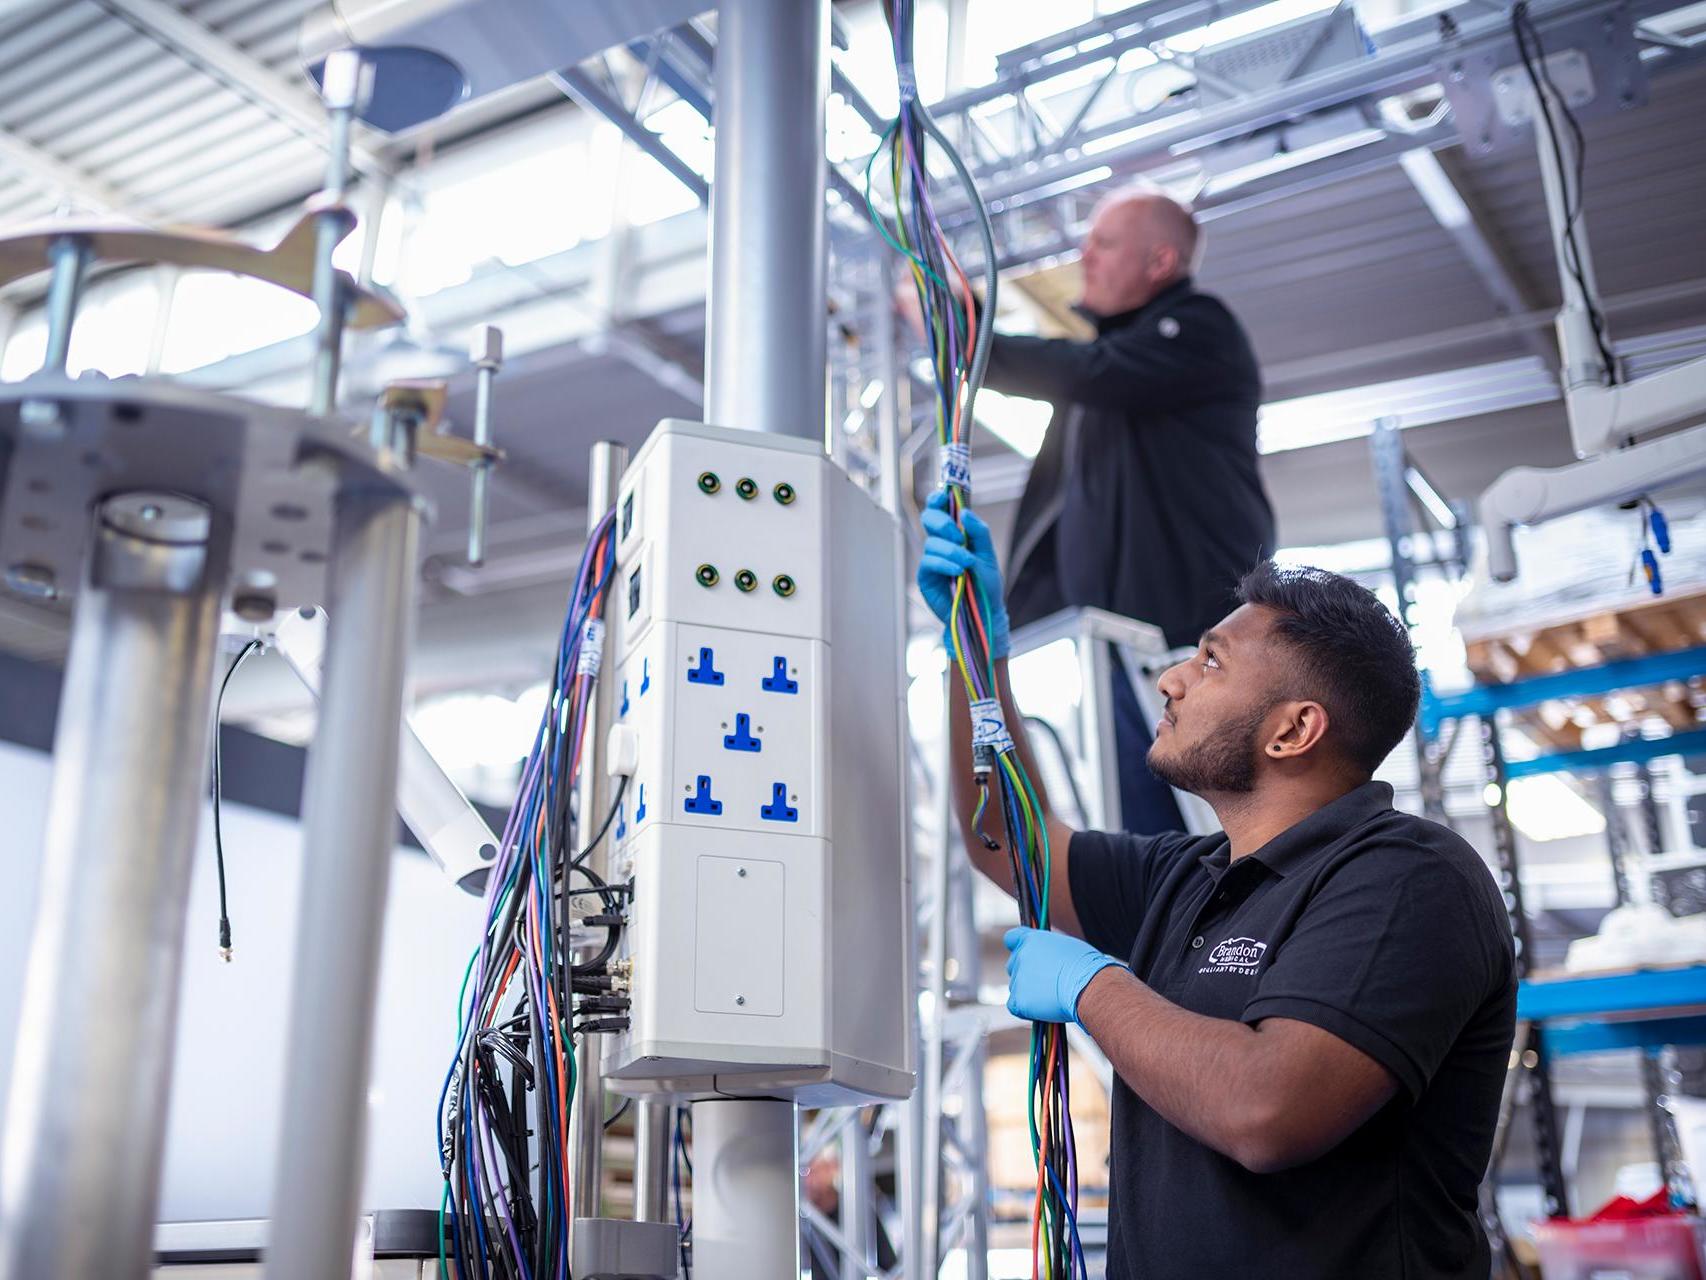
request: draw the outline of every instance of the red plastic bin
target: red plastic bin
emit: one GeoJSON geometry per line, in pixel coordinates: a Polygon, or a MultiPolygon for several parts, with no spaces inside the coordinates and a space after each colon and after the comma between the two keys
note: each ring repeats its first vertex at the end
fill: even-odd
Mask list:
{"type": "Polygon", "coordinates": [[[1701,1219],[1662,1208],[1663,1193],[1641,1206],[1620,1197],[1586,1221],[1551,1220],[1536,1223],[1533,1231],[1544,1280],[1706,1280],[1706,1237],[1701,1219]]]}

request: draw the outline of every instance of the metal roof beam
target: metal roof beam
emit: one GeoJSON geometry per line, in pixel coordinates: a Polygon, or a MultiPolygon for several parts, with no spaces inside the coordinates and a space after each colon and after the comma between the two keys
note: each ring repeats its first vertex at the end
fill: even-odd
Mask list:
{"type": "MultiPolygon", "coordinates": [[[[1480,279],[1501,315],[1513,318],[1537,310],[1539,302],[1519,279],[1514,264],[1491,228],[1486,215],[1445,162],[1431,149],[1420,147],[1404,152],[1399,164],[1434,218],[1454,243],[1480,279]]],[[[1525,327],[1522,331],[1523,341],[1552,374],[1559,372],[1559,352],[1544,330],[1525,327]]]]}
{"type": "Polygon", "coordinates": [[[146,220],[130,198],[98,178],[69,164],[9,130],[0,129],[0,166],[12,169],[33,183],[57,195],[63,193],[103,213],[146,220]]]}
{"type": "MultiPolygon", "coordinates": [[[[329,127],[319,97],[304,84],[295,83],[166,0],[95,0],[103,9],[226,86],[230,90],[293,128],[316,146],[326,147],[329,140],[329,127]]],[[[356,169],[371,176],[390,175],[394,169],[369,128],[357,125],[350,153],[356,169]]]]}
{"type": "Polygon", "coordinates": [[[614,125],[628,140],[686,187],[703,206],[709,204],[709,184],[653,131],[647,128],[610,92],[585,71],[571,67],[550,74],[548,78],[558,89],[585,109],[600,115],[614,125]]]}

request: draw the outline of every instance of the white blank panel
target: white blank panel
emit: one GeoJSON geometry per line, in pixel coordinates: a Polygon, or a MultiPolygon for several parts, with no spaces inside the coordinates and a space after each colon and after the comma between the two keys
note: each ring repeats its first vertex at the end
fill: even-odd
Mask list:
{"type": "Polygon", "coordinates": [[[785,870],[781,862],[702,856],[698,860],[697,909],[695,961],[695,1007],[701,1012],[777,1017],[784,1012],[784,974],[786,958],[785,870]]]}

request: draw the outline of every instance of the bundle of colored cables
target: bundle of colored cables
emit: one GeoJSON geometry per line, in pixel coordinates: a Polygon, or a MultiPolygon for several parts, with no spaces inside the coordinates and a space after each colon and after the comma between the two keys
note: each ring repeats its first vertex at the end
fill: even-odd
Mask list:
{"type": "MultiPolygon", "coordinates": [[[[931,350],[938,440],[949,513],[958,522],[970,503],[969,443],[975,399],[988,362],[997,282],[997,259],[989,220],[968,168],[918,100],[913,48],[914,0],[885,0],[899,83],[899,112],[866,169],[866,198],[873,223],[909,264],[931,350]],[[984,297],[981,307],[940,224],[932,199],[931,148],[947,162],[977,217],[983,257],[984,297]],[[889,156],[893,219],[877,212],[871,177],[885,150],[889,156]]],[[[986,623],[991,608],[967,574],[958,580],[949,627],[953,664],[965,686],[972,710],[975,777],[981,793],[974,821],[986,845],[1000,847],[982,829],[983,812],[993,799],[1005,817],[1022,923],[1048,929],[1050,851],[1040,798],[1004,724],[986,623]]],[[[1088,1272],[1077,1228],[1078,1185],[1070,1104],[1068,1053],[1063,1025],[1037,1023],[1032,1026],[1029,1080],[1031,1135],[1038,1176],[1032,1216],[1033,1280],[1087,1280],[1088,1272]]]]}
{"type": "Polygon", "coordinates": [[[607,515],[588,540],[559,640],[546,704],[486,886],[484,934],[467,967],[458,1001],[458,1044],[439,1099],[438,1138],[445,1183],[440,1212],[440,1276],[449,1277],[451,1254],[459,1280],[569,1280],[570,1154],[569,1125],[576,1083],[575,1056],[576,1010],[607,1013],[622,1000],[612,996],[608,964],[617,947],[627,886],[609,884],[586,864],[622,800],[620,788],[602,825],[576,854],[579,819],[571,807],[602,649],[603,607],[614,569],[613,518],[607,515]],[[578,964],[570,947],[571,906],[583,893],[598,897],[595,913],[581,920],[609,931],[600,953],[578,964]]]}

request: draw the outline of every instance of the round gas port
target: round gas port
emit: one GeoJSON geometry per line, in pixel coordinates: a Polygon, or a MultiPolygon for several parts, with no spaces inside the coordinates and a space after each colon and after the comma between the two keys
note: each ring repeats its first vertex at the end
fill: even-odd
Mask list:
{"type": "Polygon", "coordinates": [[[793,595],[796,590],[795,581],[787,574],[776,575],[773,581],[773,588],[777,595],[785,598],[793,595]]]}
{"type": "Polygon", "coordinates": [[[713,472],[706,471],[700,474],[697,481],[697,485],[702,492],[708,495],[715,494],[720,490],[721,484],[719,477],[713,472]]]}
{"type": "Polygon", "coordinates": [[[749,477],[744,477],[736,482],[735,488],[738,495],[744,500],[751,500],[756,497],[759,491],[759,485],[749,477]]]}
{"type": "Polygon", "coordinates": [[[741,569],[735,575],[734,582],[738,589],[744,593],[749,593],[755,589],[758,580],[755,574],[749,569],[741,569]]]}
{"type": "Polygon", "coordinates": [[[699,565],[694,576],[700,585],[708,588],[716,585],[720,579],[719,571],[712,565],[707,563],[699,565]]]}
{"type": "Polygon", "coordinates": [[[783,481],[775,486],[773,492],[775,499],[780,505],[791,505],[796,499],[796,490],[789,484],[783,481]]]}

